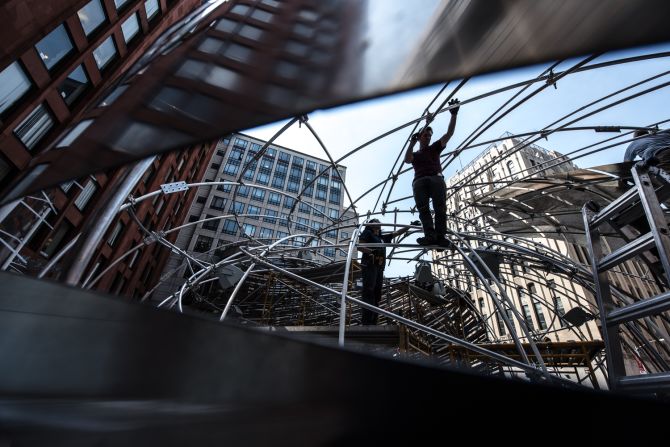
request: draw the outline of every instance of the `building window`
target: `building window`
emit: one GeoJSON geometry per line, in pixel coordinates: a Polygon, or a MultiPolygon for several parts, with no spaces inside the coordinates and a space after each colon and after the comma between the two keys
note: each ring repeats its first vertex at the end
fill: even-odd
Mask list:
{"type": "Polygon", "coordinates": [[[272,187],[275,188],[279,189],[283,189],[286,177],[285,176],[281,174],[275,173],[275,175],[273,178],[272,183],[272,187]]]}
{"type": "Polygon", "coordinates": [[[110,36],[92,52],[97,66],[101,71],[116,57],[117,53],[116,46],[112,36],[110,36]]]}
{"type": "Polygon", "coordinates": [[[336,204],[340,204],[341,198],[341,183],[338,181],[333,180],[331,183],[329,203],[336,204]]]}
{"type": "Polygon", "coordinates": [[[31,83],[18,62],[13,62],[13,63],[0,72],[0,116],[21,98],[31,87],[31,83]]]}
{"type": "Polygon", "coordinates": [[[294,197],[286,196],[284,198],[284,208],[290,209],[293,208],[295,201],[294,197]]]}
{"type": "Polygon", "coordinates": [[[519,275],[517,267],[516,268],[515,264],[510,264],[510,271],[513,276],[517,276],[519,275]]]}
{"type": "Polygon", "coordinates": [[[74,203],[75,205],[80,211],[83,210],[97,189],[95,182],[89,180],[77,198],[74,203]]]}
{"type": "Polygon", "coordinates": [[[121,27],[125,43],[129,43],[133,38],[137,36],[140,29],[139,25],[138,14],[134,13],[127,19],[123,22],[121,27]]]}
{"type": "MultiPolygon", "coordinates": [[[[214,219],[212,220],[206,221],[202,223],[202,228],[205,229],[213,231],[217,231],[220,221],[219,219],[214,219]]],[[[207,220],[208,219],[216,217],[211,215],[210,215],[206,215],[207,220]]]]}
{"type": "Polygon", "coordinates": [[[297,193],[299,189],[299,182],[295,180],[292,180],[291,176],[289,179],[289,181],[287,187],[287,191],[293,193],[297,193]]]}
{"type": "MultiPolygon", "coordinates": [[[[247,213],[253,216],[257,216],[260,215],[261,211],[261,210],[259,207],[249,204],[247,209],[247,213]]],[[[258,217],[248,217],[251,219],[258,219],[258,217]]]]}
{"type": "Polygon", "coordinates": [[[270,192],[269,195],[268,200],[268,204],[272,205],[276,205],[276,206],[280,205],[281,198],[280,194],[272,192],[270,192]]]}
{"type": "Polygon", "coordinates": [[[253,180],[255,172],[255,164],[253,164],[249,166],[249,167],[244,173],[244,174],[243,178],[246,180],[253,180]]]}
{"type": "Polygon", "coordinates": [[[220,163],[212,163],[210,167],[211,169],[215,170],[219,171],[218,170],[220,167],[220,163]]]}
{"type": "Polygon", "coordinates": [[[73,44],[63,24],[61,24],[55,29],[36,44],[35,47],[46,68],[50,70],[73,50],[73,44]]]}
{"type": "Polygon", "coordinates": [[[130,0],[114,0],[114,4],[115,4],[117,10],[119,10],[130,0]]]}
{"type": "MultiPolygon", "coordinates": [[[[217,186],[217,190],[221,191],[225,193],[231,193],[233,185],[229,184],[221,184],[217,186]]],[[[219,181],[225,181],[222,177],[219,181]]]]}
{"type": "Polygon", "coordinates": [[[339,210],[331,208],[328,208],[328,216],[332,219],[333,219],[337,220],[339,217],[339,210]]]}
{"type": "Polygon", "coordinates": [[[246,15],[250,8],[246,5],[236,5],[232,8],[231,12],[241,15],[246,15]]]}
{"type": "Polygon", "coordinates": [[[229,43],[227,48],[225,52],[225,57],[241,62],[245,63],[249,61],[252,57],[253,49],[247,46],[234,43],[229,43]]]}
{"type": "Polygon", "coordinates": [[[504,321],[498,311],[495,312],[499,335],[504,336],[506,335],[506,333],[504,321]]]}
{"type": "Polygon", "coordinates": [[[278,160],[281,161],[288,163],[290,160],[291,156],[288,154],[280,151],[279,153],[278,160]]]}
{"type": "Polygon", "coordinates": [[[566,324],[562,317],[565,313],[565,311],[562,302],[560,298],[554,295],[553,300],[555,311],[558,317],[561,328],[566,326],[566,324]]]}
{"type": "Polygon", "coordinates": [[[265,198],[266,191],[262,189],[258,188],[253,188],[251,199],[257,201],[263,202],[265,198]]]}
{"type": "Polygon", "coordinates": [[[235,30],[238,24],[238,22],[226,19],[222,19],[217,22],[216,27],[217,30],[229,33],[233,33],[235,30]]]}
{"type": "Polygon", "coordinates": [[[235,220],[229,219],[224,220],[224,225],[222,231],[224,233],[232,235],[236,235],[237,233],[237,224],[235,220]]]}
{"type": "Polygon", "coordinates": [[[333,248],[326,248],[324,251],[325,256],[332,258],[336,257],[335,256],[336,250],[333,248]]]}
{"type": "Polygon", "coordinates": [[[106,15],[99,0],[92,0],[78,11],[78,17],[87,37],[100,27],[106,20],[106,15]]]}
{"type": "Polygon", "coordinates": [[[210,250],[213,242],[213,238],[201,235],[197,238],[194,248],[194,251],[202,253],[210,250]]]}
{"type": "Polygon", "coordinates": [[[245,139],[236,138],[233,145],[243,149],[246,149],[248,145],[248,141],[244,140],[245,139]]]}
{"type": "Polygon", "coordinates": [[[211,209],[221,210],[225,210],[226,203],[226,199],[222,198],[223,197],[214,196],[210,205],[211,209]]]}
{"type": "Polygon", "coordinates": [[[295,226],[296,231],[307,231],[309,226],[309,220],[305,218],[297,217],[297,222],[295,226]]]}
{"type": "Polygon", "coordinates": [[[259,171],[259,172],[256,179],[257,183],[263,185],[268,185],[270,176],[269,175],[269,174],[262,171],[259,171]]]}
{"type": "Polygon", "coordinates": [[[229,212],[233,214],[240,214],[244,212],[244,203],[233,201],[230,207],[229,212]]]}
{"type": "Polygon", "coordinates": [[[84,69],[83,65],[80,65],[70,73],[66,79],[62,82],[58,88],[59,93],[67,105],[70,106],[77,100],[88,87],[90,85],[89,80],[84,69]]]}
{"type": "Polygon", "coordinates": [[[113,248],[118,241],[119,234],[120,235],[121,234],[124,228],[124,224],[120,221],[118,221],[110,235],[108,239],[107,240],[107,244],[111,246],[113,248]]]}
{"type": "Polygon", "coordinates": [[[311,208],[308,204],[304,202],[300,202],[298,206],[298,211],[306,214],[310,214],[311,210],[311,208]]]}
{"type": "Polygon", "coordinates": [[[238,195],[242,197],[248,197],[249,193],[249,187],[245,185],[241,185],[238,189],[238,195]]]}
{"type": "Polygon", "coordinates": [[[268,240],[272,238],[274,233],[272,229],[270,229],[262,227],[260,230],[259,238],[262,239],[268,240]]]}
{"type": "Polygon", "coordinates": [[[251,13],[251,17],[262,22],[270,22],[271,19],[272,21],[273,14],[267,11],[260,9],[256,9],[251,13]]]}
{"type": "Polygon", "coordinates": [[[48,132],[53,127],[54,123],[50,113],[44,105],[40,104],[18,125],[14,132],[18,139],[30,150],[34,149],[39,142],[48,132]]]}
{"type": "Polygon", "coordinates": [[[111,92],[103,101],[98,104],[98,107],[106,107],[112,104],[128,87],[128,85],[120,85],[111,92]]]}
{"type": "Polygon", "coordinates": [[[278,212],[274,210],[268,209],[266,209],[265,213],[267,217],[264,217],[262,221],[273,224],[277,221],[274,217],[278,215],[278,212]],[[269,217],[270,216],[274,216],[273,217],[269,217]]]}
{"type": "Polygon", "coordinates": [[[61,190],[65,193],[67,193],[71,188],[73,184],[74,186],[74,181],[67,181],[69,182],[65,182],[59,185],[61,190]]]}
{"type": "Polygon", "coordinates": [[[243,224],[242,226],[243,230],[243,234],[249,237],[254,237],[256,230],[256,226],[249,224],[243,224]]]}
{"type": "Polygon", "coordinates": [[[528,304],[523,303],[522,306],[522,310],[525,322],[530,332],[535,330],[532,320],[529,307],[528,304]]]}
{"type": "Polygon", "coordinates": [[[231,160],[229,156],[229,159],[227,163],[224,168],[224,173],[231,176],[235,176],[238,174],[240,167],[240,163],[239,161],[231,160]]]}
{"type": "Polygon", "coordinates": [[[144,2],[144,6],[148,20],[150,20],[160,12],[160,8],[159,5],[158,0],[147,0],[144,2]]]}
{"type": "Polygon", "coordinates": [[[207,198],[204,196],[198,196],[196,200],[196,203],[200,204],[204,204],[205,203],[207,198]]]}
{"type": "Polygon", "coordinates": [[[545,317],[543,313],[541,305],[537,300],[533,300],[533,302],[535,313],[536,319],[541,330],[547,329],[547,326],[545,317]]]}

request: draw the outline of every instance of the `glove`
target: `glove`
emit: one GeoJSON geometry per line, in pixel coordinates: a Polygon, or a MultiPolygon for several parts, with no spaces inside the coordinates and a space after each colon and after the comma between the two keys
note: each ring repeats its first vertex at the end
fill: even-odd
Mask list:
{"type": "Polygon", "coordinates": [[[419,220],[415,220],[409,223],[412,225],[418,226],[422,225],[420,221],[419,220]]]}
{"type": "Polygon", "coordinates": [[[459,110],[460,106],[459,107],[460,102],[459,100],[454,98],[448,102],[449,106],[457,105],[458,106],[450,109],[450,113],[453,115],[457,115],[459,110]]]}
{"type": "Polygon", "coordinates": [[[418,141],[418,133],[415,133],[411,136],[410,140],[412,143],[416,143],[414,142],[418,141]]]}

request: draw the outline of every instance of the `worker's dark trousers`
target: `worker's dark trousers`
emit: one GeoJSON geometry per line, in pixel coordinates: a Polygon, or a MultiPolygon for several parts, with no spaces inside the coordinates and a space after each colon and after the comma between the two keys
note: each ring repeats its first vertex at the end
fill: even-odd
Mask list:
{"type": "MultiPolygon", "coordinates": [[[[362,297],[363,301],[378,307],[381,297],[381,293],[383,282],[383,278],[384,266],[371,263],[370,264],[363,266],[362,273],[363,284],[362,297]]],[[[377,323],[378,314],[363,308],[362,311],[362,325],[376,325],[377,323]]]]}
{"type": "Polygon", "coordinates": [[[414,180],[412,186],[416,205],[423,228],[426,236],[433,235],[437,237],[444,237],[446,230],[446,187],[443,176],[438,175],[422,177],[414,180]],[[433,226],[433,219],[430,212],[429,200],[432,199],[435,216],[435,226],[433,226]]]}

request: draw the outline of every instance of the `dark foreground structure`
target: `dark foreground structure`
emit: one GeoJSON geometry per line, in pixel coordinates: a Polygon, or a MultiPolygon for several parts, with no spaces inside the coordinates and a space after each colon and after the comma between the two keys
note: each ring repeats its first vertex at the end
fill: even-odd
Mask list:
{"type": "Polygon", "coordinates": [[[16,292],[1,299],[0,325],[3,329],[3,364],[12,366],[0,369],[2,436],[14,445],[260,445],[354,445],[362,442],[400,444],[422,443],[445,437],[472,437],[473,416],[498,408],[506,417],[487,417],[475,436],[478,442],[498,442],[506,436],[515,436],[509,425],[517,425],[524,437],[557,442],[556,431],[566,434],[559,442],[653,441],[659,437],[658,424],[666,418],[669,404],[617,394],[491,378],[428,364],[412,363],[262,333],[249,329],[161,311],[137,304],[129,304],[73,288],[2,273],[2,283],[16,292]],[[568,415],[575,411],[590,415],[588,421],[577,422],[568,415]],[[611,424],[626,415],[627,423],[620,431],[611,424]]]}

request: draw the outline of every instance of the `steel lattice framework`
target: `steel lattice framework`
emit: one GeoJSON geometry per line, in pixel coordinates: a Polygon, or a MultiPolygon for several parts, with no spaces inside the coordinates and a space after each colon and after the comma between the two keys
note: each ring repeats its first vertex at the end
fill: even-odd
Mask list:
{"type": "MultiPolygon", "coordinates": [[[[217,313],[222,321],[233,311],[234,318],[259,326],[339,326],[339,343],[344,345],[347,331],[355,327],[361,307],[380,313],[383,322],[400,325],[406,355],[429,355],[442,362],[463,365],[490,373],[521,372],[540,380],[560,380],[559,367],[587,367],[589,379],[596,385],[595,370],[605,372],[598,334],[587,333],[578,326],[563,327],[561,312],[540,296],[532,296],[553,311],[545,331],[532,331],[509,293],[506,277],[493,273],[481,255],[494,255],[505,273],[515,265],[524,265],[526,279],[541,282],[548,273],[564,279],[551,292],[577,307],[594,310],[587,297],[575,295],[573,283],[592,293],[595,285],[589,268],[532,239],[538,225],[550,225],[558,239],[583,239],[584,229],[573,222],[580,219],[583,203],[589,199],[605,206],[619,195],[612,184],[629,178],[629,166],[610,169],[604,167],[537,180],[536,170],[492,182],[474,181],[494,162],[488,163],[450,187],[449,196],[468,186],[475,192],[469,205],[488,218],[487,225],[471,228],[454,214],[450,219],[467,230],[448,232],[452,247],[446,251],[433,251],[436,247],[418,247],[403,240],[393,244],[361,244],[357,239],[369,218],[380,217],[388,228],[410,227],[409,236],[421,228],[397,223],[398,218],[416,211],[411,207],[400,209],[396,206],[412,197],[394,197],[398,178],[410,171],[400,163],[411,135],[436,116],[454,107],[447,105],[470,79],[464,79],[451,90],[447,82],[419,117],[382,134],[335,159],[305,115],[293,118],[243,166],[236,182],[203,182],[164,188],[139,197],[128,197],[116,212],[130,213],[144,232],[145,240],[114,261],[96,276],[79,284],[89,289],[118,263],[146,245],[161,244],[180,254],[190,273],[185,283],[157,306],[217,313]],[[330,164],[297,194],[287,220],[288,237],[268,242],[249,237],[197,258],[167,241],[166,236],[185,227],[212,220],[231,218],[237,221],[246,215],[230,214],[203,219],[158,232],[145,229],[133,213],[139,202],[164,194],[223,184],[236,186],[245,185],[290,195],[265,186],[241,181],[245,172],[287,128],[299,123],[317,140],[330,164]],[[305,191],[323,174],[374,143],[396,132],[409,133],[389,174],[356,198],[342,182],[350,206],[326,227],[313,234],[296,233],[291,218],[305,191]],[[384,299],[379,309],[364,302],[356,285],[360,267],[354,260],[358,247],[390,247],[389,262],[416,261],[432,251],[435,272],[446,266],[454,276],[445,278],[446,292],[437,298],[413,278],[390,278],[384,285],[384,299]],[[493,330],[493,315],[484,316],[473,302],[475,292],[489,296],[509,335],[503,338],[493,330]],[[227,266],[238,266],[244,273],[235,286],[223,291],[217,284],[218,274],[227,266]],[[571,331],[574,343],[568,346],[547,345],[546,335],[559,330],[571,331]],[[320,237],[330,230],[351,230],[349,242],[332,245],[320,237]],[[317,251],[324,248],[339,248],[348,254],[347,262],[335,262],[317,251]],[[373,209],[364,216],[356,213],[356,204],[372,193],[377,195],[373,209]],[[561,203],[559,208],[541,208],[548,198],[561,203]],[[343,215],[350,210],[355,212],[355,220],[344,220],[343,215]],[[302,236],[308,241],[297,246],[295,239],[302,236]],[[515,319],[522,331],[515,331],[515,319]]],[[[669,87],[668,71],[664,71],[601,97],[544,126],[541,130],[505,136],[519,142],[494,163],[502,163],[516,152],[556,132],[595,130],[619,133],[544,163],[539,169],[555,167],[633,140],[631,133],[638,128],[626,126],[577,126],[582,121],[623,102],[669,87]]],[[[593,56],[586,57],[564,71],[555,72],[558,61],[534,78],[462,100],[460,107],[503,92],[515,92],[511,98],[484,120],[455,150],[442,154],[443,169],[450,165],[465,151],[489,145],[499,140],[477,141],[487,129],[542,90],[577,72],[605,70],[609,67],[670,56],[664,51],[592,64],[593,56]]],[[[634,321],[623,327],[623,344],[649,371],[667,371],[670,347],[663,337],[670,327],[667,315],[634,321]],[[635,347],[646,345],[640,353],[635,347]]],[[[662,289],[667,287],[657,274],[652,260],[646,259],[648,272],[642,279],[662,289]]],[[[615,288],[614,299],[621,304],[633,303],[634,298],[615,288]]],[[[71,247],[71,243],[43,269],[41,276],[71,247]]],[[[662,119],[645,127],[656,130],[670,119],[662,119]]],[[[141,300],[150,300],[151,290],[141,300]]],[[[166,272],[163,281],[175,272],[166,272]]]]}

